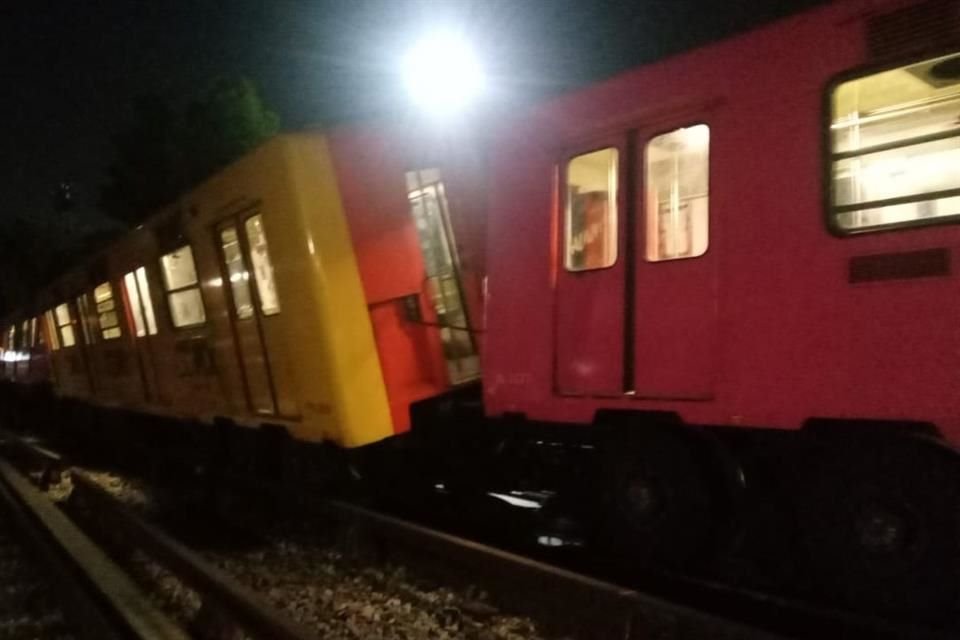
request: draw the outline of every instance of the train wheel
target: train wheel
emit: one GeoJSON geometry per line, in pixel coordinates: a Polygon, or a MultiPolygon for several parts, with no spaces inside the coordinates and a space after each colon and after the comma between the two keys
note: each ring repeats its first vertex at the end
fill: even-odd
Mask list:
{"type": "Polygon", "coordinates": [[[813,563],[819,590],[830,598],[842,600],[847,606],[888,616],[936,621],[943,616],[955,615],[960,601],[960,475],[953,454],[931,443],[903,437],[871,441],[843,441],[824,443],[802,476],[799,498],[799,512],[804,542],[813,563]]]}
{"type": "Polygon", "coordinates": [[[716,503],[713,498],[708,471],[693,439],[679,426],[636,425],[632,428],[620,429],[605,441],[601,458],[605,506],[600,534],[601,544],[621,561],[626,560],[630,566],[655,566],[670,570],[684,569],[704,557],[713,546],[712,539],[717,530],[716,503]]]}

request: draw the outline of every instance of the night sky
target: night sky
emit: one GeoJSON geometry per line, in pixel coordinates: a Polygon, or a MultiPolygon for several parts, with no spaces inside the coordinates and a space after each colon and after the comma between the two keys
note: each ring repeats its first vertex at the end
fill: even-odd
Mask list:
{"type": "Polygon", "coordinates": [[[120,1],[38,0],[0,11],[0,68],[5,87],[2,108],[3,143],[0,147],[0,223],[17,218],[29,229],[41,228],[68,235],[100,225],[95,208],[97,189],[111,157],[110,136],[126,122],[131,96],[151,92],[187,100],[218,75],[237,73],[253,77],[287,129],[385,112],[402,107],[396,74],[397,59],[408,44],[435,24],[466,30],[482,54],[500,96],[521,105],[646,61],[814,4],[814,0],[667,1],[633,0],[339,0],[244,2],[197,0],[120,1]],[[73,183],[77,207],[59,217],[53,213],[53,191],[63,179],[73,183]]]}

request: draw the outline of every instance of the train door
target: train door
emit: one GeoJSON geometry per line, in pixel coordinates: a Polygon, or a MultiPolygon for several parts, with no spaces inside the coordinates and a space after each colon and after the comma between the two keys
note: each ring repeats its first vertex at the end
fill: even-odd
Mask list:
{"type": "Polygon", "coordinates": [[[624,178],[629,159],[626,141],[620,137],[597,141],[568,156],[562,166],[560,181],[562,218],[561,247],[555,285],[555,388],[558,393],[570,395],[621,395],[625,387],[624,358],[625,338],[624,295],[627,270],[623,247],[627,219],[625,212],[627,182],[624,178]]]}
{"type": "Polygon", "coordinates": [[[137,360],[145,401],[152,402],[158,399],[158,384],[153,356],[153,341],[158,332],[151,293],[145,267],[142,266],[124,275],[123,288],[128,318],[128,332],[137,360]]]}
{"type": "Polygon", "coordinates": [[[70,302],[65,302],[58,305],[52,310],[53,330],[58,339],[63,366],[60,379],[67,392],[72,395],[88,396],[94,393],[93,377],[90,371],[88,355],[84,350],[84,346],[78,339],[76,328],[76,321],[77,313],[70,302]]]}
{"type": "Polygon", "coordinates": [[[251,275],[249,229],[254,223],[259,224],[259,213],[245,218],[242,225],[239,217],[232,217],[220,223],[216,228],[217,242],[223,281],[229,284],[227,298],[235,347],[243,381],[248,408],[253,413],[268,415],[277,415],[277,399],[268,354],[265,347],[261,315],[271,308],[269,304],[264,305],[257,288],[250,285],[251,275]]]}
{"type": "Polygon", "coordinates": [[[555,290],[555,385],[558,393],[571,395],[632,396],[651,398],[706,398],[712,395],[716,356],[716,251],[709,249],[709,126],[701,124],[668,131],[642,132],[601,140],[566,158],[560,175],[562,220],[561,247],[555,290]]]}
{"type": "Polygon", "coordinates": [[[636,183],[644,185],[638,191],[635,207],[643,221],[635,230],[632,323],[633,351],[632,355],[633,383],[631,391],[641,398],[705,399],[712,397],[716,365],[717,319],[717,247],[710,247],[709,198],[709,166],[710,128],[705,123],[638,136],[636,183]]]}
{"type": "Polygon", "coordinates": [[[411,213],[417,232],[426,272],[422,290],[431,302],[439,330],[448,376],[452,384],[460,384],[478,378],[480,374],[480,362],[466,307],[458,259],[443,182],[438,168],[406,172],[407,190],[411,213]]]}
{"type": "Polygon", "coordinates": [[[96,320],[96,314],[92,314],[88,294],[82,292],[76,299],[76,305],[79,323],[83,340],[81,342],[84,355],[84,360],[89,381],[92,395],[97,395],[99,390],[97,355],[93,346],[95,344],[97,327],[96,320]]]}

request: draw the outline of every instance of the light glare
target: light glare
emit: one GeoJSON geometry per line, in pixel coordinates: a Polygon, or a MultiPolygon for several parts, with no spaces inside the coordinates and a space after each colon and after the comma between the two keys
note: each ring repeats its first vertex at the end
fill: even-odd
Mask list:
{"type": "Polygon", "coordinates": [[[424,38],[407,54],[403,62],[404,82],[413,102],[425,110],[442,115],[461,111],[477,98],[485,86],[485,78],[482,67],[472,48],[462,35],[451,32],[440,32],[424,38]]]}

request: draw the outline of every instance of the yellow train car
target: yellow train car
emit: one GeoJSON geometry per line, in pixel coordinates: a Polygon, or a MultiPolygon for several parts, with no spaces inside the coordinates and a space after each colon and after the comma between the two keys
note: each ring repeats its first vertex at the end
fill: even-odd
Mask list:
{"type": "MultiPolygon", "coordinates": [[[[390,201],[376,212],[398,220],[382,230],[370,226],[371,213],[361,206],[346,207],[340,188],[358,183],[346,156],[337,163],[327,137],[318,131],[277,136],[221,171],[80,266],[63,276],[36,297],[57,395],[94,406],[180,419],[254,427],[266,424],[281,427],[299,441],[334,443],[347,449],[373,443],[409,428],[409,404],[477,378],[453,375],[448,347],[451,331],[468,332],[463,318],[453,330],[437,322],[436,292],[420,285],[429,281],[424,245],[416,231],[422,203],[411,199],[401,160],[390,166],[390,201]],[[389,255],[401,257],[404,267],[372,281],[369,267],[389,255]],[[388,297],[381,296],[384,278],[394,280],[388,297]],[[418,370],[413,386],[407,371],[418,370]]],[[[459,346],[457,365],[478,359],[475,351],[459,346]]],[[[346,152],[351,132],[340,132],[336,142],[346,152]]],[[[443,195],[443,185],[433,184],[433,193],[443,195]]]]}

